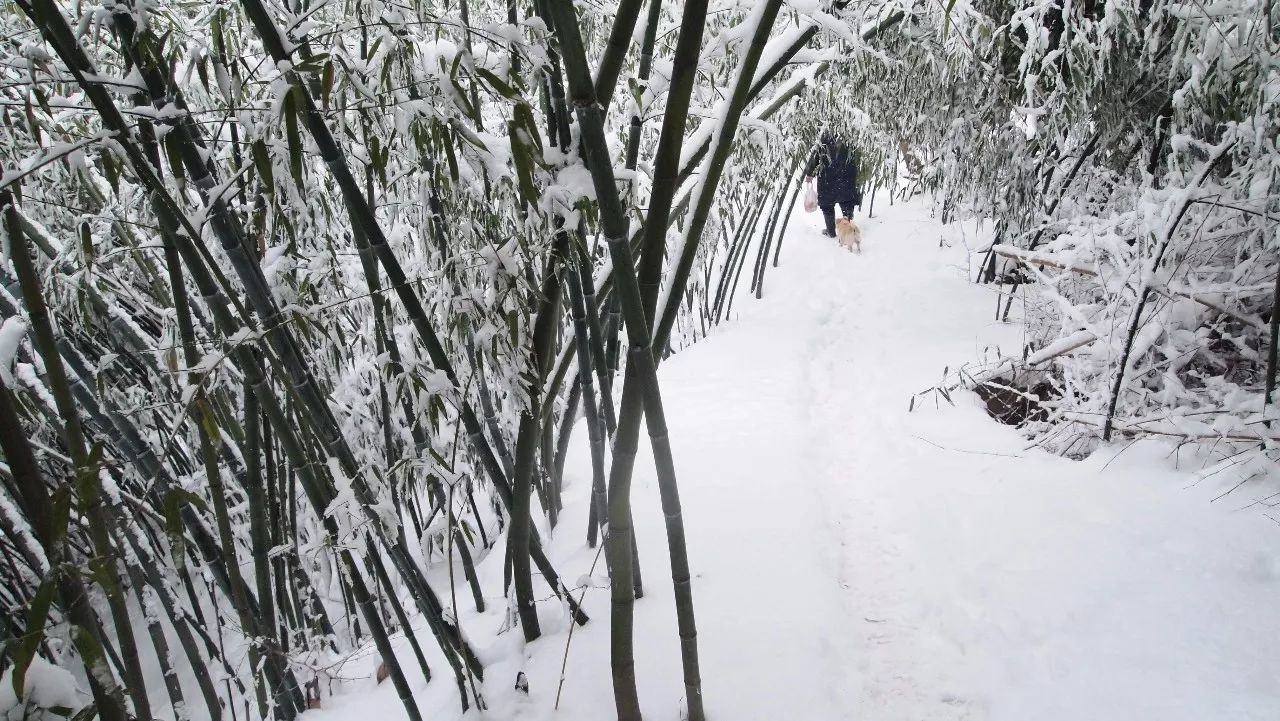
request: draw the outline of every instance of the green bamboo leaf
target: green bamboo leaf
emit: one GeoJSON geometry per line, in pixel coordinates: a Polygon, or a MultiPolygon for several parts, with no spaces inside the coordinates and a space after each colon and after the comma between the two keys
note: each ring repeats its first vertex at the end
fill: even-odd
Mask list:
{"type": "Polygon", "coordinates": [[[164,136],[163,143],[169,162],[171,171],[175,177],[181,181],[185,179],[185,171],[182,162],[180,150],[176,136],[172,133],[164,136]]]}
{"type": "Polygon", "coordinates": [[[510,340],[513,347],[519,347],[519,334],[518,319],[515,311],[511,310],[507,312],[506,317],[510,340]]]}
{"type": "Polygon", "coordinates": [[[196,66],[197,71],[203,88],[208,94],[210,91],[209,79],[207,65],[207,57],[201,57],[196,66]]]}
{"type": "Polygon", "coordinates": [[[520,103],[515,106],[514,112],[514,116],[519,126],[525,130],[532,145],[536,150],[538,155],[537,159],[541,164],[543,151],[543,146],[541,138],[541,134],[536,120],[533,114],[532,109],[528,103],[520,103]]]}
{"type": "Polygon", "coordinates": [[[456,183],[459,179],[459,168],[453,143],[447,131],[443,131],[445,135],[441,144],[445,151],[447,163],[449,167],[450,178],[456,183]]]}
{"type": "Polygon", "coordinates": [[[204,428],[215,448],[220,446],[222,437],[221,429],[218,425],[211,409],[208,404],[203,398],[199,398],[194,405],[199,414],[201,423],[204,428]]]}
{"type": "Polygon", "coordinates": [[[40,125],[36,120],[30,98],[24,99],[24,112],[26,116],[26,120],[27,126],[30,130],[34,141],[38,144],[42,144],[42,133],[40,129],[40,125]]]}
{"type": "Polygon", "coordinates": [[[212,36],[217,42],[221,43],[222,39],[222,22],[221,20],[222,10],[213,12],[211,20],[211,32],[212,36]]]}
{"type": "Polygon", "coordinates": [[[48,96],[40,87],[36,86],[32,88],[33,94],[42,110],[44,110],[46,114],[52,117],[54,114],[51,107],[48,102],[48,96]]]}
{"type": "Polygon", "coordinates": [[[290,160],[290,171],[299,192],[305,193],[305,188],[303,176],[303,147],[299,129],[297,104],[295,92],[286,93],[283,110],[286,126],[286,136],[290,160]]]}
{"type": "Polygon", "coordinates": [[[293,69],[295,72],[310,73],[315,73],[322,72],[325,65],[329,59],[329,53],[318,53],[294,65],[293,69]]]}
{"type": "Polygon", "coordinates": [[[178,487],[174,487],[170,492],[182,500],[185,501],[199,510],[205,512],[209,512],[209,506],[203,498],[194,492],[178,487]]]}
{"type": "Polygon", "coordinates": [[[252,154],[255,167],[262,181],[263,185],[270,189],[274,190],[274,184],[273,171],[270,157],[265,143],[261,140],[255,140],[252,145],[252,154]]]}
{"type": "Polygon", "coordinates": [[[642,108],[642,87],[635,77],[628,77],[627,80],[629,91],[637,109],[642,108]]]}
{"type": "Polygon", "coordinates": [[[449,79],[455,90],[454,101],[467,116],[474,118],[476,114],[470,103],[467,99],[467,93],[458,79],[458,73],[462,57],[461,54],[455,56],[448,74],[449,79]]]}
{"type": "Polygon", "coordinates": [[[325,65],[322,76],[321,92],[322,106],[327,110],[330,106],[330,99],[335,81],[335,69],[333,61],[329,61],[325,65]]]}
{"type": "Polygon", "coordinates": [[[429,141],[423,129],[419,123],[413,123],[410,128],[413,138],[414,146],[418,154],[419,160],[426,158],[429,154],[429,141]]]}
{"type": "Polygon", "coordinates": [[[375,172],[378,176],[384,187],[387,183],[386,172],[386,157],[382,152],[381,144],[376,134],[370,134],[368,138],[370,161],[375,172]]]}
{"type": "Polygon", "coordinates": [[[516,99],[518,95],[517,91],[490,71],[483,68],[476,68],[475,73],[496,91],[504,97],[508,99],[516,99]]]}
{"type": "Polygon", "coordinates": [[[82,222],[78,224],[78,233],[82,248],[82,252],[87,263],[92,263],[94,256],[94,248],[92,242],[90,229],[88,222],[82,222]]]}
{"type": "Polygon", "coordinates": [[[297,234],[293,224],[286,214],[278,214],[277,221],[280,226],[284,228],[289,239],[288,243],[291,248],[297,241],[297,234]]]}
{"type": "Polygon", "coordinates": [[[52,535],[50,543],[55,546],[60,545],[68,532],[70,520],[70,513],[72,504],[71,487],[68,483],[57,487],[50,493],[50,519],[52,535]]]}
{"type": "Polygon", "coordinates": [[[109,184],[116,193],[119,194],[119,189],[120,169],[111,151],[104,148],[100,155],[100,160],[104,174],[109,184]]]}
{"type": "Polygon", "coordinates": [[[93,719],[97,717],[98,711],[96,703],[90,703],[71,716],[69,721],[93,721],[93,719]]]}
{"type": "Polygon", "coordinates": [[[183,559],[185,552],[185,542],[180,511],[182,498],[177,489],[172,489],[164,496],[163,511],[166,532],[169,538],[171,550],[175,560],[183,559]]]}
{"type": "Polygon", "coordinates": [[[14,692],[19,699],[23,698],[27,671],[45,634],[44,630],[55,588],[53,574],[43,580],[33,597],[26,614],[26,632],[14,647],[12,654],[14,665],[12,680],[14,692]]]}
{"type": "Polygon", "coordinates": [[[534,164],[529,142],[525,139],[528,135],[520,126],[518,122],[508,122],[508,129],[513,161],[515,166],[519,192],[522,198],[530,204],[536,204],[539,196],[538,190],[534,181],[534,164]]]}

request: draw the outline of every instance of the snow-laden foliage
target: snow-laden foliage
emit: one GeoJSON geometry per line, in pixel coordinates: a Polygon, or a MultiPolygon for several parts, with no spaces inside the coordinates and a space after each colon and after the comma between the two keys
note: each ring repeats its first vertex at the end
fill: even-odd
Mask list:
{"type": "MultiPolygon", "coordinates": [[[[764,292],[816,133],[834,128],[859,148],[864,191],[935,192],[947,217],[989,218],[995,241],[981,275],[1022,301],[1029,329],[1026,352],[982,372],[1023,386],[1047,377],[1058,400],[1034,430],[1064,452],[1084,452],[1109,430],[1271,442],[1264,399],[1275,380],[1277,17],[1267,3],[764,2],[575,4],[566,0],[397,4],[388,2],[82,3],[17,0],[0,12],[2,263],[0,267],[0,435],[6,463],[0,476],[0,634],[15,690],[40,658],[71,671],[103,717],[225,718],[228,707],[289,719],[337,682],[335,669],[372,644],[412,720],[422,717],[406,678],[418,672],[456,687],[458,709],[483,704],[485,662],[472,647],[465,618],[495,613],[532,641],[544,616],[587,622],[541,548],[557,522],[561,465],[579,414],[591,439],[595,493],[590,543],[606,542],[615,617],[614,681],[620,718],[639,717],[630,644],[629,474],[640,426],[663,438],[655,364],[732,315],[735,299],[764,292]],[[389,645],[420,614],[429,633],[408,634],[420,671],[405,672],[389,645]],[[508,582],[484,587],[474,567],[490,552],[509,556],[508,582]]],[[[680,627],[694,627],[679,515],[670,536],[680,627]]],[[[668,449],[654,443],[664,505],[680,506],[668,449]]],[[[695,643],[682,646],[687,698],[698,699],[695,643]]]]}
{"type": "MultiPolygon", "coordinates": [[[[825,105],[845,99],[870,116],[874,128],[900,150],[900,189],[936,191],[945,217],[986,219],[994,243],[979,276],[1007,293],[995,315],[1008,320],[1011,307],[1026,309],[1026,350],[973,373],[975,380],[998,379],[1025,389],[1047,379],[1053,386],[1050,418],[1030,430],[1058,451],[1082,455],[1118,431],[1211,441],[1234,440],[1272,446],[1268,395],[1275,382],[1273,302],[1280,268],[1276,233],[1277,191],[1280,18],[1268,3],[1100,2],[958,2],[916,14],[885,37],[883,50],[846,64],[825,105]]],[[[807,100],[824,108],[817,94],[807,100]]]]}
{"type": "MultiPolygon", "coordinates": [[[[291,717],[341,682],[343,664],[372,645],[413,720],[423,716],[406,681],[420,674],[456,687],[459,709],[483,705],[485,663],[471,646],[464,617],[495,612],[530,640],[539,636],[539,613],[587,622],[543,552],[541,538],[556,530],[563,453],[579,413],[590,422],[601,506],[589,537],[625,554],[626,501],[602,505],[634,458],[608,448],[634,446],[641,416],[657,392],[651,366],[728,314],[753,237],[779,237],[792,177],[807,150],[809,127],[779,124],[842,48],[901,19],[896,7],[732,2],[707,7],[627,0],[614,7],[554,0],[401,4],[384,2],[98,3],[16,0],[1,11],[0,196],[5,240],[0,268],[0,432],[6,464],[0,476],[0,633],[15,695],[43,659],[71,671],[101,719],[291,717]],[[474,567],[489,553],[509,555],[509,583],[483,587],[474,567]],[[407,634],[420,670],[404,669],[389,648],[392,635],[407,634]],[[652,352],[656,358],[625,377],[646,385],[631,397],[621,368],[652,352]],[[702,32],[679,57],[687,13],[702,32]],[[618,258],[640,258],[640,277],[614,271],[618,258]],[[603,116],[603,139],[593,133],[591,90],[603,116]],[[431,637],[405,624],[420,614],[431,637]]],[[[619,716],[639,712],[619,681],[619,716]]],[[[758,294],[768,254],[758,251],[752,268],[758,294]]],[[[674,579],[692,620],[687,579],[674,579]]]]}

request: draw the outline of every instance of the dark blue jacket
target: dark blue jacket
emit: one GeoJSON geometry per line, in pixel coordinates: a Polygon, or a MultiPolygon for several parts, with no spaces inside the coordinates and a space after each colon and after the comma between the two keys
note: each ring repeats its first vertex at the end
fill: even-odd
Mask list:
{"type": "Polygon", "coordinates": [[[859,204],[859,197],[857,177],[858,171],[858,157],[852,154],[844,142],[825,134],[817,147],[813,152],[805,169],[805,176],[817,175],[817,191],[819,205],[828,207],[838,203],[859,204]]]}

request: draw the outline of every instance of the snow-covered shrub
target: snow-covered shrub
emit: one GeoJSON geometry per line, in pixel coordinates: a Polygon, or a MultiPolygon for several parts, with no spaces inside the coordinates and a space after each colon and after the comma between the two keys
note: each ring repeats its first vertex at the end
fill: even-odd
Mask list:
{"type": "Polygon", "coordinates": [[[986,254],[978,280],[999,284],[1010,296],[996,315],[1026,322],[1025,352],[974,373],[1026,384],[1046,375],[1057,388],[1049,421],[1030,424],[1027,431],[1060,452],[1081,455],[1120,431],[1183,439],[1274,446],[1265,399],[1274,381],[1272,310],[1280,262],[1280,195],[1278,19],[1266,2],[1231,2],[1208,6],[1171,1],[1058,3],[961,0],[931,9],[919,8],[887,36],[883,53],[846,68],[847,92],[892,142],[915,149],[928,169],[916,174],[920,188],[935,192],[949,221],[959,214],[989,223],[995,247],[986,254]]]}

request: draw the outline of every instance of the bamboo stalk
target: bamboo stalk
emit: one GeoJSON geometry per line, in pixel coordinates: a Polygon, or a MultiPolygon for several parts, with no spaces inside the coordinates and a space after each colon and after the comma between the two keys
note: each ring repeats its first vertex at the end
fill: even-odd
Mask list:
{"type": "MultiPolygon", "coordinates": [[[[42,548],[49,572],[58,569],[65,557],[57,538],[63,534],[54,525],[52,508],[46,482],[25,435],[10,390],[0,377],[0,445],[18,491],[18,498],[42,548]]],[[[103,721],[127,721],[130,717],[126,710],[123,691],[116,682],[103,655],[103,641],[97,621],[88,602],[89,594],[77,575],[57,571],[52,577],[63,613],[73,626],[72,641],[86,669],[86,676],[99,718],[103,721]]],[[[8,191],[0,191],[0,204],[7,205],[8,191]]]]}
{"type": "Polygon", "coordinates": [[[672,204],[679,181],[679,168],[694,81],[696,77],[709,0],[685,0],[680,29],[673,57],[666,108],[664,112],[660,138],[653,163],[653,184],[643,231],[638,278],[645,321],[651,329],[654,325],[657,301],[660,288],[663,261],[666,254],[666,236],[671,216],[672,204]]]}
{"type": "Polygon", "coordinates": [[[632,644],[633,590],[629,579],[631,542],[629,490],[641,415],[647,417],[665,515],[678,621],[686,695],[690,721],[704,720],[691,585],[678,491],[643,300],[628,239],[626,218],[616,185],[603,129],[602,114],[594,93],[575,13],[571,0],[557,0],[551,4],[570,91],[579,124],[585,158],[591,173],[600,209],[600,225],[612,255],[616,286],[631,347],[610,479],[609,537],[605,548],[613,557],[614,622],[612,626],[612,665],[614,673],[615,699],[621,721],[641,718],[635,686],[632,644]]]}
{"type": "Polygon", "coordinates": [[[634,30],[641,8],[646,0],[621,0],[616,7],[614,20],[604,52],[597,69],[595,84],[596,94],[603,108],[607,109],[610,104],[634,30]]]}
{"type": "MultiPolygon", "coordinates": [[[[444,374],[463,398],[458,378],[416,292],[407,278],[350,169],[322,114],[296,72],[290,70],[285,75],[302,105],[306,127],[339,188],[353,225],[365,233],[391,285],[395,290],[426,349],[433,365],[444,374]]],[[[511,508],[512,491],[488,443],[470,403],[463,399],[460,404],[460,413],[468,438],[503,500],[511,508]]],[[[242,0],[242,4],[269,54],[278,62],[290,62],[290,55],[277,27],[260,0],[242,0]]],[[[554,592],[568,602],[578,623],[585,623],[587,619],[560,581],[537,540],[531,540],[531,555],[554,592]]],[[[401,553],[393,553],[402,574],[411,579],[418,574],[411,573],[401,553]]],[[[414,580],[414,585],[425,588],[425,582],[414,580]]]]}
{"type": "MultiPolygon", "coordinates": [[[[1270,316],[1267,352],[1267,359],[1263,408],[1264,416],[1269,406],[1273,403],[1273,396],[1276,385],[1277,371],[1278,347],[1280,347],[1280,272],[1278,270],[1273,293],[1273,303],[1270,316]]],[[[1266,426],[1270,427],[1271,423],[1269,419],[1266,426]]]]}
{"type": "MultiPolygon", "coordinates": [[[[590,342],[586,310],[587,305],[583,287],[583,264],[570,262],[566,274],[576,342],[578,349],[578,379],[576,387],[580,389],[580,394],[589,440],[592,475],[592,487],[587,534],[588,546],[595,549],[597,542],[597,526],[603,525],[607,517],[604,450],[606,428],[597,407],[593,376],[592,360],[598,357],[590,342]]],[[[571,260],[573,256],[567,232],[561,230],[557,242],[563,256],[571,260]]]]}
{"type": "Polygon", "coordinates": [[[685,235],[684,244],[670,285],[671,289],[654,333],[656,345],[660,349],[666,342],[679,311],[679,302],[693,264],[702,233],[715,198],[715,192],[732,146],[741,115],[745,110],[761,56],[781,5],[781,0],[767,0],[757,8],[756,22],[749,46],[737,68],[734,86],[723,121],[717,128],[715,145],[700,182],[701,186],[695,193],[696,199],[685,235]]]}
{"type": "Polygon", "coordinates": [[[84,433],[43,295],[38,273],[31,259],[12,195],[6,187],[0,191],[0,209],[4,214],[4,224],[9,243],[9,256],[19,282],[23,299],[55,404],[62,421],[61,435],[74,466],[75,490],[86,518],[93,551],[89,564],[95,579],[103,589],[121,649],[128,692],[136,714],[150,718],[150,710],[132,625],[116,567],[117,560],[108,532],[109,527],[103,508],[101,483],[95,462],[90,459],[84,433]]]}
{"type": "Polygon", "coordinates": [[[747,222],[743,223],[722,269],[714,304],[715,314],[714,323],[719,324],[724,316],[725,309],[729,303],[729,299],[737,285],[738,280],[759,221],[767,204],[767,199],[763,199],[752,204],[747,222]]]}

